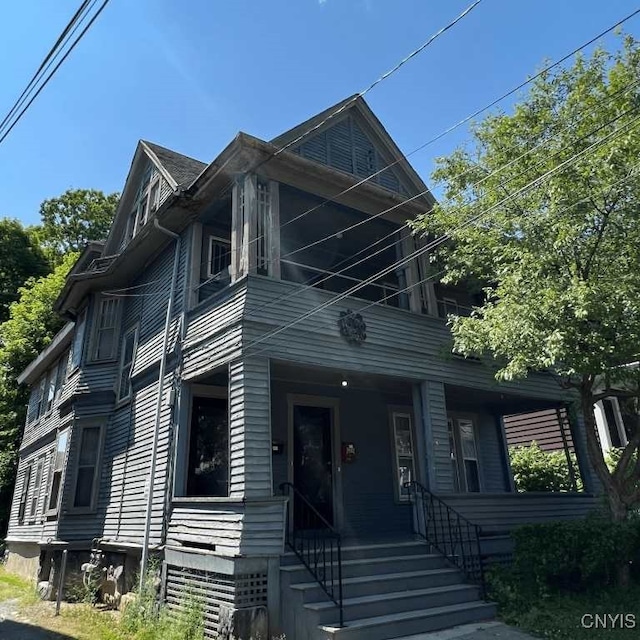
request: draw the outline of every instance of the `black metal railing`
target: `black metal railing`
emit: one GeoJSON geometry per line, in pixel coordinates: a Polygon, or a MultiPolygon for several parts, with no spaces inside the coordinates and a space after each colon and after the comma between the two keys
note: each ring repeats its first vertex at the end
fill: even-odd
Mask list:
{"type": "Polygon", "coordinates": [[[293,501],[294,523],[287,522],[285,528],[285,542],[310,572],[323,590],[339,609],[339,625],[343,625],[342,547],[340,534],[307,498],[292,483],[286,482],[280,485],[281,493],[293,501]]]}
{"type": "Polygon", "coordinates": [[[469,580],[479,585],[483,598],[485,595],[485,585],[480,543],[481,527],[470,521],[440,498],[432,493],[418,482],[413,481],[406,484],[414,509],[414,531],[461,570],[462,570],[469,580]]]}

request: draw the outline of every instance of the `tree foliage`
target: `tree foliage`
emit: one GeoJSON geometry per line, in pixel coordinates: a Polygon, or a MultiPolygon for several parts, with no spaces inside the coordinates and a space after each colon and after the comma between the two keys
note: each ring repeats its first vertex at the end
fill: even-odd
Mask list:
{"type": "Polygon", "coordinates": [[[63,321],[53,310],[53,304],[64,284],[66,275],[77,258],[77,254],[68,254],[53,272],[43,277],[31,279],[19,290],[20,300],[11,305],[9,319],[0,326],[0,532],[6,525],[16,468],[17,450],[26,416],[26,406],[28,399],[28,388],[18,385],[17,377],[26,367],[51,341],[56,332],[62,327],[63,321]]]}
{"type": "Polygon", "coordinates": [[[54,262],[69,252],[76,252],[82,250],[88,241],[100,241],[106,238],[115,213],[119,198],[117,193],[106,195],[101,190],[71,189],[56,198],[45,200],[40,207],[40,212],[42,223],[35,231],[43,248],[54,262]]]}
{"type": "Polygon", "coordinates": [[[640,179],[640,88],[640,49],[637,42],[626,36],[613,54],[599,48],[588,58],[581,57],[570,67],[540,76],[512,112],[492,114],[473,128],[473,145],[440,159],[433,178],[444,187],[444,199],[433,211],[417,219],[416,228],[432,236],[445,236],[451,241],[438,247],[436,259],[443,262],[448,283],[473,277],[485,283],[485,302],[468,318],[454,318],[452,328],[456,350],[465,354],[491,353],[501,365],[496,377],[503,379],[523,378],[531,371],[549,369],[563,386],[579,392],[591,462],[608,496],[611,513],[619,520],[640,497],[637,482],[640,466],[634,463],[629,482],[633,452],[640,444],[640,433],[635,434],[613,473],[609,473],[597,440],[592,404],[599,398],[597,385],[603,380],[612,385],[631,372],[625,364],[637,361],[640,347],[640,179]]]}
{"type": "Polygon", "coordinates": [[[5,218],[0,220],[0,324],[9,318],[9,305],[18,299],[18,290],[29,277],[45,275],[48,271],[49,266],[43,252],[28,232],[19,221],[5,218]]]}

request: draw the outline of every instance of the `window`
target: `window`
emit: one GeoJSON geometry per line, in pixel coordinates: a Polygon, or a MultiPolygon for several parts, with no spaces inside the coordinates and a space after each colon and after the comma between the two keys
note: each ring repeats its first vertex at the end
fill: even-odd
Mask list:
{"type": "Polygon", "coordinates": [[[124,400],[130,397],[131,393],[131,383],[130,379],[137,345],[138,333],[138,328],[134,327],[126,332],[124,336],[120,363],[117,394],[118,401],[124,400]]]}
{"type": "Polygon", "coordinates": [[[40,500],[40,496],[44,464],[44,458],[40,458],[37,463],[35,477],[32,490],[29,511],[29,519],[36,519],[38,508],[38,504],[40,500]]]}
{"type": "Polygon", "coordinates": [[[38,386],[38,390],[37,409],[35,418],[37,419],[44,414],[46,403],[45,395],[46,391],[47,378],[46,374],[40,381],[38,386]]]}
{"type": "Polygon", "coordinates": [[[96,322],[93,347],[93,360],[108,360],[114,358],[117,344],[117,332],[119,305],[119,300],[116,298],[102,298],[99,302],[96,318],[96,322]]]}
{"type": "Polygon", "coordinates": [[[46,397],[46,401],[44,404],[44,412],[49,413],[52,409],[56,391],[57,369],[56,365],[50,369],[48,374],[45,389],[46,397]]]}
{"type": "Polygon", "coordinates": [[[38,415],[38,411],[39,395],[40,385],[38,384],[32,387],[27,411],[27,424],[29,424],[36,420],[38,415]]]}
{"type": "Polygon", "coordinates": [[[480,480],[478,454],[476,444],[474,423],[471,418],[456,417],[448,418],[449,430],[450,452],[452,464],[454,491],[480,492],[480,480]]]}
{"type": "Polygon", "coordinates": [[[32,469],[32,464],[29,464],[25,470],[19,506],[18,513],[18,520],[21,525],[23,523],[26,511],[27,503],[31,481],[32,469]]]}
{"type": "Polygon", "coordinates": [[[212,278],[216,276],[226,277],[228,274],[228,268],[231,263],[231,245],[230,241],[214,236],[209,236],[208,254],[207,261],[207,278],[212,278]]]}
{"type": "Polygon", "coordinates": [[[146,223],[150,216],[157,211],[160,203],[160,197],[162,180],[159,174],[150,166],[145,172],[141,181],[135,203],[129,217],[127,233],[127,238],[130,240],[137,234],[146,223]]]}
{"type": "Polygon", "coordinates": [[[229,438],[228,403],[226,398],[194,396],[192,404],[191,427],[190,431],[188,461],[187,496],[214,496],[221,497],[228,496],[229,488],[229,438]]]}
{"type": "Polygon", "coordinates": [[[55,515],[58,511],[62,487],[64,466],[66,454],[68,438],[68,428],[58,433],[56,444],[56,448],[54,452],[52,463],[52,468],[49,497],[47,505],[47,515],[55,515]]]}
{"type": "Polygon", "coordinates": [[[76,471],[73,508],[93,509],[98,478],[98,463],[102,429],[100,425],[90,425],[81,427],[80,434],[80,443],[76,471]]]}
{"type": "Polygon", "coordinates": [[[415,479],[415,467],[412,428],[412,418],[409,412],[392,411],[391,415],[393,432],[393,441],[395,454],[396,476],[396,496],[399,501],[409,501],[409,492],[405,485],[415,479]]]}
{"type": "Polygon", "coordinates": [[[58,398],[63,388],[67,370],[69,355],[67,351],[60,359],[58,363],[56,375],[55,390],[55,397],[58,398]]]}
{"type": "Polygon", "coordinates": [[[77,369],[80,365],[82,357],[82,352],[86,322],[86,309],[81,312],[77,319],[72,349],[71,364],[73,370],[77,369]]]}

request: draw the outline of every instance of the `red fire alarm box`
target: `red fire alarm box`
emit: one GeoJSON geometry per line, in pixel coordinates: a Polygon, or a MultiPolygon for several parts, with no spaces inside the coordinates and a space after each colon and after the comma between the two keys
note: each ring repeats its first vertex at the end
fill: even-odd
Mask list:
{"type": "Polygon", "coordinates": [[[355,444],[351,442],[342,442],[342,463],[349,463],[353,462],[356,458],[356,451],[355,444]]]}

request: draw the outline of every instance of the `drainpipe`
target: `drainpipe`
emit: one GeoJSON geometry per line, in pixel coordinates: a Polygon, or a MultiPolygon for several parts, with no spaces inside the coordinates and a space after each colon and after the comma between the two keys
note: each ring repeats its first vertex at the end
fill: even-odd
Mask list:
{"type": "Polygon", "coordinates": [[[148,563],[150,531],[156,463],[160,426],[168,343],[178,271],[181,240],[179,235],[161,226],[156,218],[153,219],[154,226],[160,231],[176,240],[174,252],[174,258],[172,275],[167,306],[159,372],[153,439],[150,464],[148,492],[145,517],[145,524],[140,569],[140,591],[142,591],[148,563]]]}

